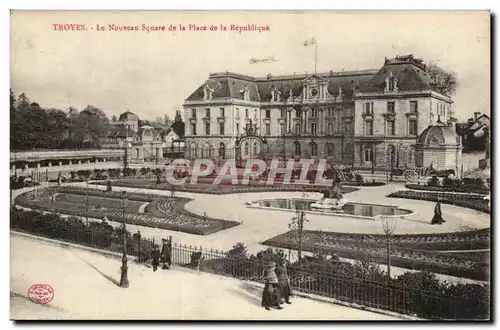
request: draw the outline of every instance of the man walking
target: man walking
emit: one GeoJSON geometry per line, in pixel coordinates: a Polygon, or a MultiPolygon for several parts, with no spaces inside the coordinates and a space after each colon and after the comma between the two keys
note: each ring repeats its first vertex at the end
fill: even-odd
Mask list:
{"type": "Polygon", "coordinates": [[[157,269],[159,264],[160,258],[160,252],[158,248],[158,245],[154,245],[154,247],[151,253],[151,257],[152,261],[153,270],[155,273],[157,269]]]}
{"type": "Polygon", "coordinates": [[[165,269],[170,269],[172,261],[171,260],[171,240],[168,240],[164,238],[162,240],[161,260],[163,264],[162,268],[165,269]]]}
{"type": "Polygon", "coordinates": [[[442,217],[441,204],[439,200],[438,201],[434,210],[434,216],[432,220],[431,219],[431,224],[441,224],[445,222],[445,221],[442,217]]]}

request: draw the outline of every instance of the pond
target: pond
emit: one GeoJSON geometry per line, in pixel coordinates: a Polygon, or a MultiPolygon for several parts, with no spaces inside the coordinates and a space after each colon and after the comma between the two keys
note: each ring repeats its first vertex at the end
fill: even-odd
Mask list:
{"type": "Polygon", "coordinates": [[[390,216],[404,216],[413,213],[412,211],[399,208],[395,206],[377,205],[373,204],[355,203],[350,202],[345,204],[342,208],[342,210],[324,209],[311,208],[310,205],[317,201],[312,199],[270,199],[268,200],[261,200],[252,202],[253,205],[265,208],[267,207],[272,208],[291,210],[303,209],[305,211],[311,211],[332,214],[344,214],[356,216],[370,217],[383,216],[385,215],[390,216]]]}

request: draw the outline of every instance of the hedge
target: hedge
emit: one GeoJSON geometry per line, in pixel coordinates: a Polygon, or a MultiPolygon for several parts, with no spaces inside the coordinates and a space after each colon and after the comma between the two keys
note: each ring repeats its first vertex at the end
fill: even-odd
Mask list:
{"type": "Polygon", "coordinates": [[[406,184],[405,187],[409,189],[416,190],[434,191],[439,192],[452,192],[469,193],[473,193],[486,195],[490,193],[490,189],[479,189],[475,186],[471,186],[453,187],[440,187],[425,185],[410,184],[406,184]]]}

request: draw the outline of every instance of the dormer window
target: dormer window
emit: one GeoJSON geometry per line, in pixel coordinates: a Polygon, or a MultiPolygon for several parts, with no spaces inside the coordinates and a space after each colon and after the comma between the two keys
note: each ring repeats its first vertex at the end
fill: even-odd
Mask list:
{"type": "Polygon", "coordinates": [[[398,90],[398,82],[397,78],[392,75],[392,71],[389,76],[386,78],[385,83],[385,91],[388,92],[397,92],[398,90]]]}

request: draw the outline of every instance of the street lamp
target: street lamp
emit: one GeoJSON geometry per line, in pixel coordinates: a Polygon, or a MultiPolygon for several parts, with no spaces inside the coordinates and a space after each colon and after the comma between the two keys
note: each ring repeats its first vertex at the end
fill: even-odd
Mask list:
{"type": "Polygon", "coordinates": [[[122,203],[123,225],[123,252],[122,261],[121,274],[120,287],[127,288],[129,287],[128,273],[127,260],[127,253],[126,246],[127,248],[126,221],[126,192],[122,190],[122,203]]]}

